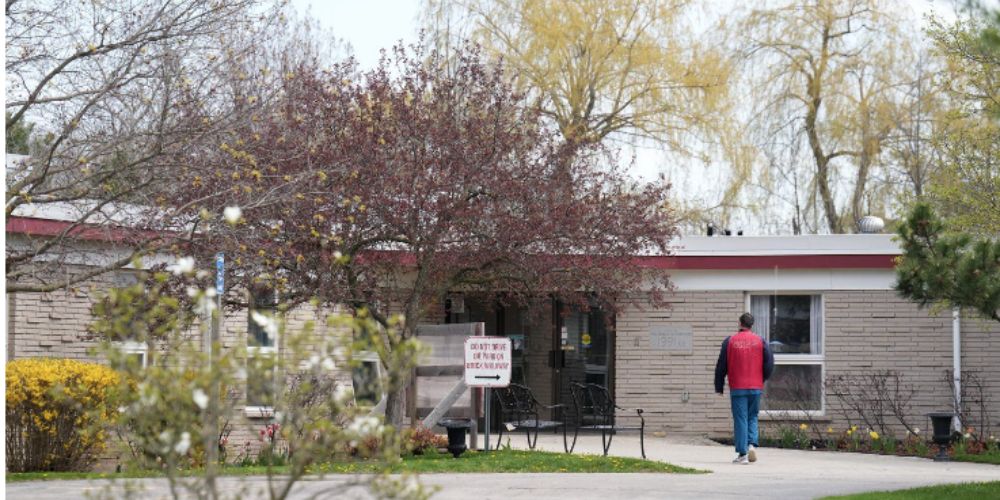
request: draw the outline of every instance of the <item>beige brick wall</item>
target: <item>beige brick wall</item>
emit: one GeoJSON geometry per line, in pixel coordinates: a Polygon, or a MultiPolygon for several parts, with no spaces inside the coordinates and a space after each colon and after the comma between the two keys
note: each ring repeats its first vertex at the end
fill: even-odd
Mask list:
{"type": "MultiPolygon", "coordinates": [[[[743,310],[743,292],[680,292],[668,297],[669,308],[661,309],[627,307],[616,317],[616,398],[619,406],[646,409],[647,430],[681,434],[719,434],[729,428],[729,399],[715,395],[713,386],[714,368],[721,341],[735,330],[736,319],[743,310]],[[656,325],[690,325],[693,329],[693,349],[691,354],[676,354],[650,349],[650,328],[656,325]],[[688,395],[687,402],[682,401],[685,391],[688,395]]],[[[628,425],[634,424],[634,417],[619,419],[628,425]]]]}
{"type": "MultiPolygon", "coordinates": [[[[234,418],[230,421],[233,427],[229,439],[228,460],[239,460],[242,455],[249,453],[254,458],[262,443],[259,438],[259,431],[273,420],[269,417],[248,416],[245,411],[245,401],[239,401],[234,409],[234,418]]],[[[313,322],[315,334],[319,337],[327,336],[333,333],[326,323],[327,316],[332,311],[326,310],[318,310],[314,307],[306,305],[292,311],[285,316],[285,331],[290,334],[304,331],[307,322],[313,322]]],[[[231,311],[226,314],[221,341],[224,349],[246,347],[249,322],[247,311],[231,311]]],[[[339,384],[351,385],[351,378],[349,367],[339,365],[335,377],[339,384]]],[[[283,339],[279,338],[279,352],[284,343],[283,339]]],[[[245,386],[237,389],[245,390],[245,386]]]]}
{"type": "MultiPolygon", "coordinates": [[[[738,315],[744,311],[744,293],[740,291],[686,291],[668,297],[672,308],[660,310],[626,308],[617,318],[617,374],[616,391],[619,404],[628,407],[644,407],[647,411],[647,424],[652,431],[725,437],[732,433],[728,397],[715,396],[713,385],[714,367],[722,339],[734,332],[738,315]],[[653,325],[688,324],[694,329],[692,354],[676,354],[650,349],[649,330],[653,325]]],[[[825,369],[827,378],[841,374],[857,374],[869,370],[896,370],[902,374],[904,382],[919,388],[910,411],[910,419],[918,428],[927,429],[926,412],[951,408],[951,392],[943,373],[952,367],[952,324],[950,311],[935,314],[897,296],[892,290],[879,291],[832,291],[823,293],[825,305],[825,369]]],[[[989,408],[995,422],[1000,423],[1000,324],[966,317],[962,323],[962,342],[963,370],[978,371],[996,394],[989,408]]],[[[847,424],[837,411],[837,400],[827,391],[827,408],[822,423],[842,430],[847,424]]],[[[765,432],[775,431],[782,422],[762,421],[765,432]]]]}
{"type": "MultiPolygon", "coordinates": [[[[714,395],[713,372],[721,341],[735,330],[736,319],[744,309],[743,291],[683,291],[667,297],[671,307],[662,309],[626,307],[616,319],[615,391],[620,406],[646,408],[649,430],[680,434],[724,436],[731,434],[728,397],[714,395]],[[689,324],[694,330],[692,354],[676,354],[649,349],[649,329],[654,325],[689,324]]],[[[927,428],[924,412],[949,408],[952,397],[943,373],[951,368],[951,314],[947,311],[937,314],[919,308],[889,291],[825,291],[825,364],[827,377],[873,370],[898,370],[906,383],[922,388],[914,399],[911,420],[920,428],[927,428]]],[[[93,292],[88,286],[72,291],[60,291],[47,294],[8,294],[8,354],[12,359],[28,357],[64,357],[85,359],[96,344],[86,332],[93,292]]],[[[965,317],[962,322],[963,370],[979,373],[993,395],[990,409],[996,427],[1000,428],[1000,325],[991,321],[965,317]]],[[[547,353],[551,346],[551,309],[543,306],[532,315],[527,352],[529,384],[544,404],[552,403],[552,371],[547,365],[547,353]]],[[[227,313],[222,341],[225,347],[245,345],[248,321],[246,311],[227,313]]],[[[258,429],[267,421],[240,417],[230,442],[255,441],[258,429]]],[[[837,401],[828,393],[825,425],[841,428],[847,424],[836,411],[837,401]]],[[[297,329],[307,320],[317,318],[317,312],[306,307],[288,317],[288,328],[297,329]]],[[[779,423],[765,422],[764,429],[774,431],[779,423]]],[[[621,422],[630,424],[635,418],[622,415],[621,422]]],[[[348,383],[349,373],[340,374],[348,383]]]]}
{"type": "MultiPolygon", "coordinates": [[[[911,424],[927,430],[924,413],[951,408],[951,391],[942,373],[952,367],[952,325],[950,312],[934,314],[926,310],[919,310],[916,305],[899,297],[893,291],[867,291],[863,292],[831,292],[825,294],[826,364],[827,377],[877,370],[893,370],[899,372],[906,384],[922,388],[914,396],[910,416],[911,424]]],[[[827,389],[827,414],[835,418],[832,425],[836,428],[847,426],[836,410],[840,405],[827,389]]],[[[897,433],[902,435],[903,431],[897,428],[897,433]]]]}
{"type": "Polygon", "coordinates": [[[8,324],[7,347],[9,359],[33,357],[55,357],[77,359],[87,359],[92,357],[87,352],[98,344],[85,330],[91,321],[90,309],[92,305],[91,293],[84,287],[75,291],[62,290],[49,293],[22,293],[8,294],[9,313],[8,324]]]}
{"type": "MultiPolygon", "coordinates": [[[[37,357],[53,357],[101,361],[100,355],[94,354],[99,342],[87,332],[87,326],[92,322],[91,309],[94,298],[106,282],[94,282],[74,289],[45,293],[24,293],[8,294],[8,326],[7,347],[9,359],[37,357]]],[[[233,429],[229,439],[230,447],[229,458],[234,461],[244,451],[246,443],[253,453],[259,446],[258,431],[271,420],[268,418],[246,418],[242,402],[237,405],[232,421],[233,429]]],[[[247,311],[231,311],[226,314],[220,340],[225,350],[245,345],[249,322],[247,311]]],[[[316,332],[320,335],[331,333],[324,320],[329,311],[320,311],[305,305],[286,316],[286,331],[293,332],[301,331],[307,321],[315,321],[316,332]]],[[[350,371],[341,365],[336,378],[342,383],[351,384],[350,371]]]]}

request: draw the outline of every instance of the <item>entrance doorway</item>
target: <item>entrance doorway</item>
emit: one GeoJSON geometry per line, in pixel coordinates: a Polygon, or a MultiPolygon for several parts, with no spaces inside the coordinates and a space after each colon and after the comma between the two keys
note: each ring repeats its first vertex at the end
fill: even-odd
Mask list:
{"type": "Polygon", "coordinates": [[[585,311],[578,307],[557,303],[555,319],[555,333],[552,346],[554,371],[553,384],[553,393],[558,395],[558,402],[572,408],[573,403],[571,389],[571,383],[588,383],[597,384],[607,388],[614,395],[614,358],[613,354],[614,338],[613,325],[609,322],[610,318],[600,309],[594,308],[585,311]]]}
{"type": "MultiPolygon", "coordinates": [[[[505,336],[511,338],[513,350],[512,369],[512,382],[527,385],[542,405],[563,404],[570,409],[573,404],[569,385],[574,382],[599,384],[614,392],[614,337],[613,324],[604,312],[596,308],[586,311],[547,298],[534,301],[526,306],[507,306],[481,297],[453,295],[446,301],[446,323],[483,322],[487,336],[505,336]]],[[[563,414],[539,415],[544,419],[561,419],[563,414]]]]}

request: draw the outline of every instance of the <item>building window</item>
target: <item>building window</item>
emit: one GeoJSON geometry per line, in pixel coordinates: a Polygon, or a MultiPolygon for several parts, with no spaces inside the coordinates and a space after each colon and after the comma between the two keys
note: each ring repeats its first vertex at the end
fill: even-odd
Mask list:
{"type": "Polygon", "coordinates": [[[767,384],[761,404],[762,410],[773,412],[823,414],[825,410],[824,382],[823,319],[823,300],[820,294],[749,294],[749,309],[755,318],[754,331],[766,340],[775,357],[775,370],[767,384]]]}
{"type": "MultiPolygon", "coordinates": [[[[122,369],[147,368],[149,360],[149,349],[150,331],[153,326],[150,319],[146,315],[150,306],[144,296],[139,305],[139,310],[134,314],[130,315],[125,323],[121,323],[121,318],[116,319],[111,339],[112,345],[121,355],[117,368],[122,369]]],[[[114,288],[126,288],[138,284],[138,275],[132,270],[121,270],[111,275],[114,288]]]]}
{"type": "Polygon", "coordinates": [[[129,340],[125,341],[116,342],[115,346],[119,349],[123,356],[123,360],[126,364],[126,368],[131,367],[146,368],[148,361],[148,345],[144,342],[129,340]]]}
{"type": "Polygon", "coordinates": [[[265,417],[271,415],[276,389],[276,361],[278,341],[277,328],[277,295],[272,291],[254,293],[252,307],[248,314],[247,343],[246,415],[265,417]]]}
{"type": "Polygon", "coordinates": [[[381,363],[376,353],[370,352],[361,352],[355,356],[352,366],[352,382],[355,401],[359,406],[381,407],[386,396],[382,384],[382,374],[381,363]]]}

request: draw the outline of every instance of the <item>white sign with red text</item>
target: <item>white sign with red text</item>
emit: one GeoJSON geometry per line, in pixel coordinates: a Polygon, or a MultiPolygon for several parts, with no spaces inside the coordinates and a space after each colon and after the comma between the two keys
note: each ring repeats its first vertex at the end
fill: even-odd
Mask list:
{"type": "Polygon", "coordinates": [[[506,387],[510,384],[512,367],[512,345],[509,337],[500,337],[474,336],[466,339],[464,346],[464,380],[466,385],[472,387],[506,387]]]}

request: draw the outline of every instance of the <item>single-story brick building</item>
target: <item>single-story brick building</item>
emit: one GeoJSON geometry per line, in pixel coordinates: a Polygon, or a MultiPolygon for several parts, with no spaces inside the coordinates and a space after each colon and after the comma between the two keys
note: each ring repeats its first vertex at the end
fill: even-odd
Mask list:
{"type": "MultiPolygon", "coordinates": [[[[926,430],[925,413],[954,407],[954,387],[948,380],[959,373],[972,374],[986,387],[985,411],[1000,423],[1000,397],[988,397],[1000,388],[1000,324],[951,311],[923,310],[893,292],[894,260],[900,251],[889,234],[854,235],[685,237],[678,240],[675,255],[637,257],[638,265],[669,274],[677,288],[666,296],[667,305],[626,306],[610,319],[602,310],[578,311],[548,299],[520,308],[494,306],[478,297],[455,292],[442,300],[443,310],[429,322],[451,323],[484,322],[487,334],[512,337],[514,348],[514,381],[527,384],[543,404],[569,403],[569,384],[580,380],[608,386],[621,407],[644,407],[649,430],[725,437],[731,429],[728,399],[713,394],[713,372],[721,341],[736,330],[738,315],[749,310],[757,319],[754,331],[766,338],[775,353],[777,368],[762,400],[764,422],[812,422],[841,429],[847,425],[834,379],[892,370],[913,393],[904,417],[926,430]]],[[[113,286],[124,278],[121,273],[98,278],[86,286],[48,293],[7,294],[7,359],[41,356],[85,358],[93,342],[86,333],[94,288],[113,286]]],[[[255,328],[245,311],[226,317],[223,345],[253,341],[255,328]]],[[[20,215],[7,225],[8,244],[52,221],[20,215]]],[[[254,401],[247,401],[245,415],[252,426],[268,412],[254,401]]],[[[375,359],[366,364],[370,372],[378,371],[375,359]]],[[[295,317],[308,317],[315,312],[299,311],[295,317]]],[[[636,418],[622,412],[620,420],[636,418]]]]}
{"type": "MultiPolygon", "coordinates": [[[[903,383],[898,394],[903,404],[908,390],[914,391],[904,416],[912,426],[928,429],[925,413],[953,408],[955,391],[948,379],[960,373],[984,384],[985,401],[979,401],[978,388],[967,388],[970,405],[983,404],[995,422],[1000,418],[1000,397],[988,397],[1000,388],[1000,323],[964,315],[920,308],[894,292],[894,260],[900,253],[890,234],[682,238],[673,257],[643,257],[642,265],[668,272],[677,288],[666,297],[667,307],[625,307],[607,324],[600,311],[578,312],[544,303],[542,315],[503,309],[493,313],[467,299],[462,314],[451,313],[451,320],[486,321],[486,332],[515,338],[515,378],[529,385],[542,401],[569,404],[568,385],[579,380],[610,386],[620,406],[645,408],[647,427],[672,433],[724,436],[732,433],[728,399],[714,394],[713,372],[723,339],[737,330],[737,317],[747,310],[756,316],[755,331],[767,339],[776,357],[776,368],[762,401],[764,428],[773,431],[779,424],[807,422],[843,430],[848,424],[836,383],[858,383],[860,376],[889,371],[903,383]]],[[[885,419],[902,435],[903,431],[888,414],[885,419]]]]}

